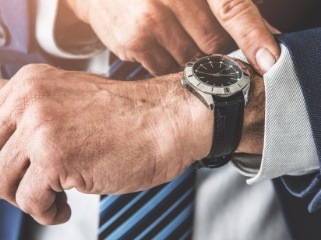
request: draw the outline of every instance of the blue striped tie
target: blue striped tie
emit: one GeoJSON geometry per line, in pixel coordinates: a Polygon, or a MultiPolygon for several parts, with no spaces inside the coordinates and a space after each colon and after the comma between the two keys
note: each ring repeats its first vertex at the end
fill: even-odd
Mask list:
{"type": "MultiPolygon", "coordinates": [[[[192,237],[194,210],[195,184],[196,171],[189,167],[181,176],[169,183],[145,191],[117,196],[115,195],[102,196],[100,206],[99,240],[108,239],[108,240],[151,239],[159,240],[166,239],[184,240],[193,238],[192,237]]],[[[135,78],[139,79],[151,77],[142,66],[134,63],[125,63],[115,58],[111,63],[108,75],[113,78],[126,79],[131,79],[135,78]]]]}

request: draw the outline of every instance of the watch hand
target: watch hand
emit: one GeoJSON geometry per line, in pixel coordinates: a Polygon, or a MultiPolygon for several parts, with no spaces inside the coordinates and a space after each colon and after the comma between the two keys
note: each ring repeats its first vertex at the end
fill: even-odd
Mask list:
{"type": "Polygon", "coordinates": [[[224,71],[230,68],[232,66],[229,66],[225,68],[217,73],[215,74],[219,74],[224,71]]]}
{"type": "Polygon", "coordinates": [[[237,76],[237,74],[215,74],[212,76],[218,76],[216,77],[223,76],[237,76]]]}
{"type": "Polygon", "coordinates": [[[217,74],[212,73],[208,73],[200,71],[197,71],[197,73],[199,73],[212,76],[216,77],[225,76],[236,76],[237,74],[236,73],[232,74],[221,74],[215,73],[217,74]]]}
{"type": "Polygon", "coordinates": [[[200,71],[197,71],[197,73],[205,74],[206,75],[215,76],[217,74],[212,73],[208,73],[200,71]]]}

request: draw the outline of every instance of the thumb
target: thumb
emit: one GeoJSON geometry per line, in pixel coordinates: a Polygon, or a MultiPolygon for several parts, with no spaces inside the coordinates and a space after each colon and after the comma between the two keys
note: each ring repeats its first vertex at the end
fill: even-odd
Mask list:
{"type": "Polygon", "coordinates": [[[220,23],[236,42],[251,64],[259,73],[263,74],[269,70],[274,65],[278,59],[280,54],[280,48],[270,31],[265,21],[254,3],[250,0],[207,0],[214,14],[220,23]]]}

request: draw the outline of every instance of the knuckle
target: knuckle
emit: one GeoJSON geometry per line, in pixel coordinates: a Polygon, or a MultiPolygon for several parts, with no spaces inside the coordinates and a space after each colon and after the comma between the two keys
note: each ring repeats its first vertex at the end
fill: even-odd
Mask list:
{"type": "Polygon", "coordinates": [[[262,38],[262,31],[264,31],[264,29],[254,27],[249,29],[248,30],[248,31],[241,33],[241,37],[239,38],[243,41],[242,44],[243,48],[242,50],[250,53],[248,54],[252,54],[252,50],[254,51],[257,50],[252,48],[256,48],[261,42],[262,38]],[[250,50],[251,52],[249,52],[250,50]]]}
{"type": "Polygon", "coordinates": [[[27,198],[28,197],[18,197],[17,199],[17,203],[19,207],[24,213],[29,214],[34,214],[36,213],[34,208],[31,206],[33,206],[27,198]]]}
{"type": "Polygon", "coordinates": [[[33,116],[30,116],[31,118],[35,129],[37,129],[41,126],[46,122],[46,118],[48,117],[47,112],[44,107],[43,107],[41,103],[37,103],[37,102],[33,104],[30,110],[30,114],[33,116]]]}
{"type": "Polygon", "coordinates": [[[181,66],[183,66],[188,62],[192,60],[198,56],[202,55],[201,54],[200,50],[199,50],[193,46],[192,46],[189,44],[181,44],[179,53],[180,55],[178,59],[178,64],[181,66]]]}
{"type": "Polygon", "coordinates": [[[146,1],[145,4],[141,5],[141,7],[137,12],[138,15],[137,15],[141,21],[140,21],[143,27],[144,26],[150,28],[151,25],[155,22],[157,22],[164,15],[160,14],[158,3],[154,1],[146,1]]]}
{"type": "Polygon", "coordinates": [[[201,46],[202,51],[207,54],[211,54],[219,51],[220,46],[222,41],[220,36],[212,36],[214,37],[210,37],[203,39],[202,43],[200,44],[201,46]]]}
{"type": "Polygon", "coordinates": [[[30,76],[28,75],[35,73],[33,72],[37,71],[37,69],[36,64],[30,64],[23,66],[18,72],[17,74],[23,76],[30,76]]]}
{"type": "Polygon", "coordinates": [[[49,178],[47,181],[55,178],[57,173],[64,174],[66,153],[65,154],[66,149],[66,145],[59,141],[59,130],[55,131],[54,127],[47,126],[47,124],[41,124],[43,125],[38,125],[37,129],[32,134],[30,143],[27,148],[29,153],[33,156],[38,156],[33,159],[33,162],[46,171],[49,178]]]}
{"type": "Polygon", "coordinates": [[[55,221],[54,223],[53,219],[44,218],[40,217],[40,218],[33,216],[32,216],[36,222],[37,222],[41,225],[46,227],[50,226],[55,225],[55,221]]]}
{"type": "Polygon", "coordinates": [[[38,75],[45,70],[52,68],[50,65],[44,64],[30,64],[23,66],[17,73],[15,76],[16,79],[21,81],[27,78],[33,78],[33,77],[38,75]]]}
{"type": "Polygon", "coordinates": [[[118,47],[115,51],[115,55],[122,61],[134,61],[134,58],[129,55],[129,50],[122,47],[118,47]]]}
{"type": "Polygon", "coordinates": [[[55,219],[51,218],[43,218],[39,220],[39,223],[44,226],[50,226],[56,224],[55,219]]]}
{"type": "Polygon", "coordinates": [[[129,60],[128,57],[129,53],[138,53],[146,51],[147,47],[149,46],[150,38],[145,33],[133,34],[129,33],[129,34],[120,39],[118,44],[120,49],[124,54],[122,54],[126,56],[123,56],[129,60]]]}
{"type": "MultiPolygon", "coordinates": [[[[51,140],[52,131],[48,126],[44,126],[42,123],[42,119],[40,119],[38,124],[36,124],[36,128],[34,134],[33,133],[34,141],[36,146],[41,146],[42,148],[42,152],[45,152],[46,157],[49,157],[51,152],[50,150],[52,144],[50,138],[51,140]]],[[[47,162],[46,160],[45,162],[47,162]]]]}
{"type": "MultiPolygon", "coordinates": [[[[17,203],[19,207],[24,213],[36,216],[43,216],[47,210],[42,207],[42,204],[35,204],[35,203],[38,199],[37,200],[37,196],[25,196],[17,199],[17,203]]],[[[42,221],[48,221],[49,225],[51,220],[49,219],[43,220],[42,218],[42,221]]],[[[46,223],[45,225],[47,225],[46,223]]],[[[43,225],[43,222],[42,223],[43,225]]]]}
{"type": "Polygon", "coordinates": [[[81,174],[72,174],[74,175],[70,178],[68,183],[72,185],[74,187],[79,191],[84,192],[89,192],[93,191],[93,186],[95,185],[91,184],[89,187],[88,184],[85,180],[81,174]]]}
{"type": "Polygon", "coordinates": [[[120,37],[117,42],[116,53],[119,58],[124,61],[128,61],[130,60],[129,55],[131,53],[133,53],[141,51],[142,43],[145,40],[140,36],[138,36],[134,34],[133,35],[130,33],[126,33],[126,34],[120,37]]]}
{"type": "Polygon", "coordinates": [[[221,0],[218,6],[218,13],[220,20],[226,23],[232,21],[247,12],[251,7],[251,1],[247,0],[221,0]]]}
{"type": "Polygon", "coordinates": [[[36,77],[32,77],[24,79],[24,85],[25,93],[28,95],[33,95],[39,93],[43,90],[43,85],[40,80],[36,77]]]}
{"type": "Polygon", "coordinates": [[[116,38],[118,52],[124,52],[127,54],[121,54],[124,60],[133,60],[127,57],[128,52],[135,52],[133,53],[145,51],[151,41],[152,36],[152,32],[151,27],[158,25],[162,21],[161,17],[162,15],[158,12],[160,11],[155,9],[155,3],[147,1],[146,3],[141,5],[140,7],[136,9],[136,17],[134,21],[126,30],[115,36],[116,38]]]}
{"type": "Polygon", "coordinates": [[[116,54],[121,61],[129,61],[130,60],[127,56],[123,51],[117,51],[117,53],[116,54]]]}

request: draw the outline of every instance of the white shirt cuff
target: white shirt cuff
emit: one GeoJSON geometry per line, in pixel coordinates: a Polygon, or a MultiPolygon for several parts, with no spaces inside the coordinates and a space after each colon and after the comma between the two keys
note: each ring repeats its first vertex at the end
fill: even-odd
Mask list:
{"type": "Polygon", "coordinates": [[[58,11],[59,0],[37,0],[36,28],[35,30],[36,34],[36,38],[41,48],[47,53],[56,57],[71,59],[84,59],[91,58],[99,53],[104,49],[94,49],[92,52],[84,54],[80,53],[75,54],[71,53],[66,50],[60,48],[57,43],[55,39],[55,29],[56,19],[58,11]]]}
{"type": "MultiPolygon", "coordinates": [[[[236,165],[241,173],[253,178],[247,180],[248,185],[263,180],[271,179],[285,175],[301,175],[309,173],[320,168],[315,145],[312,134],[311,126],[309,121],[304,99],[289,51],[284,45],[281,45],[281,54],[280,58],[273,68],[264,75],[266,100],[264,146],[260,169],[241,168],[236,165]]],[[[245,60],[245,56],[239,51],[232,54],[235,57],[245,60]]],[[[252,160],[257,162],[257,157],[252,160]]]]}

